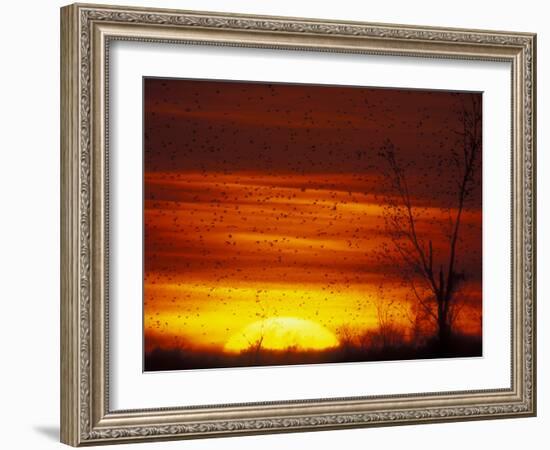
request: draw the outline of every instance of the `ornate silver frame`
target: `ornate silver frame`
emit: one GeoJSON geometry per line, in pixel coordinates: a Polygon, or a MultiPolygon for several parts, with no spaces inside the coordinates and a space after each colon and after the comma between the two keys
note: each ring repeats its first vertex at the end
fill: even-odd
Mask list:
{"type": "Polygon", "coordinates": [[[439,28],[320,20],[75,4],[61,9],[61,319],[61,441],[74,446],[153,440],[299,431],[481,419],[534,416],[536,412],[535,253],[536,212],[535,207],[535,69],[536,35],[528,33],[439,28]],[[414,394],[380,397],[312,400],[153,410],[110,411],[108,395],[108,317],[106,256],[108,251],[106,236],[108,199],[106,195],[108,118],[106,97],[109,42],[117,39],[337,52],[506,61],[512,65],[512,261],[512,383],[509,389],[414,394]]]}

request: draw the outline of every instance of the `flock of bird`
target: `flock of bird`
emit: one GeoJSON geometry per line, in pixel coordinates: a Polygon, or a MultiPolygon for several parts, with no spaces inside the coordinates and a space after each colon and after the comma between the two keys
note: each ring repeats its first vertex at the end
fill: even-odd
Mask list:
{"type": "MultiPolygon", "coordinates": [[[[380,256],[380,245],[387,237],[384,218],[387,199],[396,196],[382,181],[383,163],[377,156],[377,149],[389,139],[398,148],[409,177],[422,236],[438,236],[436,246],[443,245],[456,182],[453,169],[457,163],[452,149],[460,144],[455,131],[458,124],[455,93],[380,89],[188,80],[145,79],[144,144],[144,298],[146,337],[164,333],[178,339],[188,331],[199,341],[213,343],[237,332],[237,328],[259,318],[288,314],[315,320],[333,330],[344,323],[366,324],[375,319],[370,299],[384,280],[386,289],[401,292],[403,284],[396,278],[388,282],[389,261],[380,256]]],[[[475,271],[481,266],[481,179],[465,214],[466,227],[461,244],[466,254],[465,265],[475,271]]]]}

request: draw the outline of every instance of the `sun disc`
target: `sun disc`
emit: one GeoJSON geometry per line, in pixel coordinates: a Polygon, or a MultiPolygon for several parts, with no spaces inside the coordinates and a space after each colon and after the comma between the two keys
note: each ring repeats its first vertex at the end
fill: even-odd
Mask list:
{"type": "Polygon", "coordinates": [[[230,352],[239,352],[257,346],[267,350],[279,350],[292,349],[305,351],[310,350],[322,350],[338,346],[339,342],[333,333],[323,326],[310,320],[291,317],[274,317],[251,323],[239,332],[230,337],[223,349],[230,352]]]}

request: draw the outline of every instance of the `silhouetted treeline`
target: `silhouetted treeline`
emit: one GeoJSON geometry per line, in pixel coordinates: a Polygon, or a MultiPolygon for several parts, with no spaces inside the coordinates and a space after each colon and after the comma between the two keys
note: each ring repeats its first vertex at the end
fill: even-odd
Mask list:
{"type": "Polygon", "coordinates": [[[482,344],[481,337],[454,334],[445,350],[442,350],[438,339],[434,338],[427,341],[421,346],[411,343],[392,343],[371,348],[366,348],[359,343],[350,341],[335,348],[319,351],[306,351],[290,348],[283,350],[273,350],[263,349],[258,352],[256,348],[251,348],[238,353],[227,353],[220,349],[176,349],[166,350],[158,348],[145,354],[144,363],[145,371],[153,371],[218,368],[307,364],[403,360],[422,359],[430,359],[446,357],[474,357],[482,355],[482,344]]]}

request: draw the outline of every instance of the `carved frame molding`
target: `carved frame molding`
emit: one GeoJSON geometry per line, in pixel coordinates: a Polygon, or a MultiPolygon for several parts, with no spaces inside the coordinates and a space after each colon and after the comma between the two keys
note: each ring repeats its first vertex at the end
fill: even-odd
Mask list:
{"type": "Polygon", "coordinates": [[[332,21],[74,4],[61,9],[61,129],[62,178],[61,321],[61,440],[73,446],[122,442],[337,428],[528,416],[536,415],[535,262],[535,72],[536,36],[532,34],[332,21]],[[113,40],[131,40],[301,50],[413,56],[417,57],[509,61],[512,67],[512,192],[513,196],[512,215],[512,385],[510,389],[297,401],[130,411],[111,411],[108,406],[108,266],[108,188],[108,71],[109,43],[113,40]]]}

